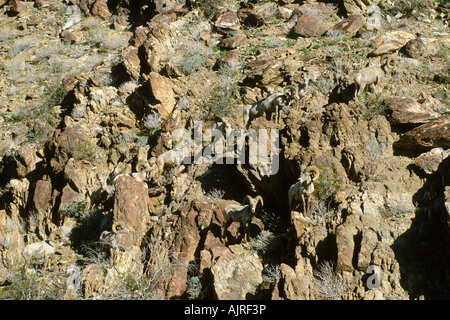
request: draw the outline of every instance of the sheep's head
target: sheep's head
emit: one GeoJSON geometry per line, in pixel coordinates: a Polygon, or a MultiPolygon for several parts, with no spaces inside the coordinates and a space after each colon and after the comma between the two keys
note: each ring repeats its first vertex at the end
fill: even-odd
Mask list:
{"type": "Polygon", "coordinates": [[[300,175],[298,180],[303,183],[304,182],[305,182],[309,183],[318,179],[320,174],[318,167],[314,166],[310,166],[308,167],[302,166],[300,171],[301,171],[300,175]]]}
{"type": "Polygon", "coordinates": [[[130,231],[125,225],[122,221],[117,221],[112,225],[112,229],[113,233],[117,234],[120,233],[129,233],[130,231]]]}
{"type": "Polygon", "coordinates": [[[261,196],[259,196],[259,195],[254,198],[250,197],[252,196],[246,195],[248,196],[245,196],[243,203],[248,203],[250,208],[250,212],[253,214],[256,214],[256,210],[258,205],[258,202],[261,202],[261,205],[263,205],[263,200],[261,196]]]}
{"type": "Polygon", "coordinates": [[[287,85],[283,90],[283,94],[285,94],[289,100],[296,99],[294,100],[299,100],[298,89],[296,86],[292,85],[287,85]]]}
{"type": "Polygon", "coordinates": [[[54,231],[49,235],[49,239],[52,245],[55,246],[59,247],[60,246],[67,241],[67,239],[62,230],[56,230],[58,231],[54,231]]]}

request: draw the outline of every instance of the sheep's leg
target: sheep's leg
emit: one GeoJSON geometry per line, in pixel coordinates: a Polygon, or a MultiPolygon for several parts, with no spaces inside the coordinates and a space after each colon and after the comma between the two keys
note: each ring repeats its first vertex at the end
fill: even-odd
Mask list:
{"type": "Polygon", "coordinates": [[[232,221],[232,220],[228,221],[225,221],[223,226],[222,233],[222,238],[224,241],[224,243],[227,243],[228,242],[227,235],[227,230],[230,225],[231,225],[232,221]]]}
{"type": "Polygon", "coordinates": [[[301,195],[303,207],[302,210],[303,208],[303,213],[305,217],[306,215],[306,203],[305,198],[303,192],[301,195]]]}
{"type": "Polygon", "coordinates": [[[246,225],[247,224],[245,221],[242,223],[243,237],[244,242],[247,242],[248,240],[247,228],[246,225]]]}
{"type": "Polygon", "coordinates": [[[306,205],[305,214],[305,218],[309,215],[310,205],[310,195],[308,195],[306,199],[306,205]]]}

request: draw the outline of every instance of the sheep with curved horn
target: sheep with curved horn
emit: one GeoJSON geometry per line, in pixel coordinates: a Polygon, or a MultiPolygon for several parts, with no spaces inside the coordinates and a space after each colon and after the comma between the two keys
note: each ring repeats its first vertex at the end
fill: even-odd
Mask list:
{"type": "Polygon", "coordinates": [[[254,198],[246,194],[243,201],[244,205],[232,204],[227,205],[223,210],[224,217],[224,221],[222,229],[222,237],[227,243],[227,238],[226,234],[227,230],[231,223],[235,221],[241,224],[243,229],[244,241],[248,241],[250,237],[249,234],[250,224],[253,216],[257,214],[256,210],[259,202],[264,206],[262,197],[258,195],[254,198]]]}
{"type": "Polygon", "coordinates": [[[99,239],[101,243],[107,244],[114,248],[118,248],[121,244],[122,240],[122,235],[126,233],[129,233],[130,231],[125,225],[122,221],[115,221],[112,226],[111,231],[106,230],[101,233],[99,239]]]}
{"type": "Polygon", "coordinates": [[[280,92],[272,94],[265,98],[261,100],[245,106],[243,110],[243,122],[244,126],[248,128],[251,120],[261,116],[265,116],[266,112],[276,112],[276,121],[278,124],[279,112],[283,107],[288,105],[293,99],[298,100],[298,89],[293,85],[288,85],[280,92]]]}
{"type": "Polygon", "coordinates": [[[58,230],[51,233],[48,240],[38,242],[29,244],[23,249],[22,254],[25,260],[25,265],[33,261],[43,260],[44,264],[44,268],[48,267],[50,258],[54,255],[57,249],[64,244],[65,240],[66,240],[62,230],[58,230]]]}
{"type": "Polygon", "coordinates": [[[291,211],[295,209],[292,205],[294,201],[302,201],[303,207],[303,212],[305,216],[308,214],[310,206],[310,198],[314,190],[314,182],[319,178],[320,170],[315,166],[310,166],[306,168],[304,167],[301,168],[301,172],[297,182],[290,187],[288,191],[289,209],[291,211]]]}

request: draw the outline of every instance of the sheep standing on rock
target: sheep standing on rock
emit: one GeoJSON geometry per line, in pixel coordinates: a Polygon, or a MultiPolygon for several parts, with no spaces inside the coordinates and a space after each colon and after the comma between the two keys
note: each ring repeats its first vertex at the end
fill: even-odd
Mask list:
{"type": "Polygon", "coordinates": [[[380,92],[380,85],[385,73],[383,71],[379,66],[373,65],[359,71],[355,76],[354,82],[356,86],[355,97],[356,98],[363,92],[366,86],[373,86],[375,94],[380,92]]]}
{"type": "Polygon", "coordinates": [[[254,198],[248,195],[244,199],[243,203],[249,202],[244,205],[231,204],[227,205],[223,210],[224,217],[224,221],[222,231],[222,237],[225,241],[225,244],[228,240],[226,234],[228,228],[232,222],[236,221],[241,223],[243,230],[244,242],[248,241],[250,237],[249,234],[250,224],[253,217],[256,213],[256,209],[259,201],[263,206],[263,200],[261,196],[257,196],[254,198]]]}
{"type": "Polygon", "coordinates": [[[306,168],[304,166],[301,170],[300,176],[297,182],[290,187],[288,191],[289,204],[289,208],[291,211],[297,209],[292,207],[293,201],[299,202],[301,199],[303,206],[303,213],[306,218],[307,213],[308,214],[310,206],[310,198],[314,190],[314,181],[318,179],[319,175],[319,169],[315,166],[310,166],[306,168]]]}
{"type": "Polygon", "coordinates": [[[279,113],[283,107],[288,105],[292,99],[298,100],[298,93],[297,86],[289,85],[285,87],[281,93],[275,93],[261,100],[251,104],[245,106],[243,110],[243,122],[244,126],[248,128],[251,120],[265,115],[267,111],[268,112],[275,113],[275,120],[277,124],[279,120],[279,113]]]}
{"type": "Polygon", "coordinates": [[[49,240],[46,240],[34,243],[29,244],[23,249],[22,254],[25,260],[25,265],[26,265],[34,261],[44,261],[44,268],[48,267],[50,258],[54,255],[56,251],[60,246],[64,244],[65,240],[64,236],[61,230],[57,230],[59,231],[52,232],[49,237],[49,240]]]}

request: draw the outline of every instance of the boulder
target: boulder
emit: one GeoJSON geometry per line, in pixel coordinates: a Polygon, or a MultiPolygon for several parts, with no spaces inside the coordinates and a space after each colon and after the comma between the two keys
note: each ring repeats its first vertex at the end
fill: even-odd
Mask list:
{"type": "Polygon", "coordinates": [[[358,270],[365,272],[370,264],[371,264],[372,254],[378,242],[377,233],[371,229],[367,228],[362,231],[362,235],[359,253],[358,254],[358,259],[357,266],[358,270]]]}
{"type": "Polygon", "coordinates": [[[342,32],[346,34],[351,37],[355,36],[359,30],[366,26],[366,19],[361,15],[353,15],[336,24],[327,31],[332,32],[342,32]]]}
{"type": "Polygon", "coordinates": [[[155,72],[150,72],[148,84],[153,97],[157,104],[154,106],[158,111],[161,116],[165,119],[171,114],[174,108],[175,104],[175,99],[173,90],[162,76],[155,72]]]}
{"type": "Polygon", "coordinates": [[[246,36],[242,34],[239,34],[234,36],[222,39],[218,44],[219,47],[221,48],[230,49],[234,49],[240,46],[240,45],[246,38],[246,36]]]}
{"type": "Polygon", "coordinates": [[[282,296],[289,300],[310,300],[311,285],[311,281],[307,277],[297,274],[289,265],[282,263],[280,266],[281,278],[280,282],[282,287],[282,296]]]}
{"type": "Polygon", "coordinates": [[[416,59],[421,57],[426,51],[426,47],[424,43],[421,38],[415,38],[417,39],[412,39],[407,42],[400,50],[400,53],[403,53],[405,56],[416,59]]]}
{"type": "Polygon", "coordinates": [[[48,209],[51,198],[52,192],[52,185],[50,181],[44,180],[40,180],[36,182],[36,184],[33,196],[33,205],[35,209],[38,213],[45,213],[48,209]]]}
{"type": "Polygon", "coordinates": [[[187,288],[187,283],[188,279],[187,276],[189,269],[189,263],[196,260],[195,255],[200,239],[200,234],[195,220],[198,218],[198,211],[193,203],[187,214],[181,216],[178,220],[174,230],[180,230],[175,237],[171,250],[175,251],[174,258],[175,270],[169,283],[167,293],[166,295],[168,299],[173,299],[180,298],[185,292],[187,288]]]}
{"type": "Polygon", "coordinates": [[[135,79],[139,79],[140,71],[140,63],[141,65],[140,59],[138,53],[138,48],[134,46],[130,46],[126,48],[125,48],[123,52],[121,54],[122,63],[126,70],[128,74],[129,74],[135,79]]]}
{"type": "Polygon", "coordinates": [[[219,15],[219,16],[215,22],[214,25],[218,28],[224,31],[236,31],[240,29],[240,21],[236,13],[235,13],[231,11],[227,11],[219,15]]]}
{"type": "Polygon", "coordinates": [[[36,163],[41,160],[37,156],[35,147],[30,144],[26,143],[21,145],[17,151],[16,158],[15,156],[17,174],[20,178],[24,178],[27,175],[32,172],[36,169],[36,163]]]}
{"type": "Polygon", "coordinates": [[[325,22],[325,21],[320,18],[312,16],[306,14],[299,17],[296,24],[293,29],[294,33],[300,36],[305,37],[317,37],[322,35],[328,30],[329,26],[325,22]]]}
{"type": "Polygon", "coordinates": [[[450,148],[450,115],[443,115],[435,120],[421,125],[403,134],[400,138],[394,145],[395,147],[416,152],[425,152],[438,147],[445,149],[450,148]]]}
{"type": "Polygon", "coordinates": [[[147,231],[147,225],[150,221],[150,217],[148,205],[149,202],[148,189],[146,182],[141,182],[128,175],[123,175],[118,177],[115,184],[114,206],[113,213],[113,221],[122,221],[130,231],[129,233],[123,234],[122,239],[125,247],[140,245],[143,237],[147,231]]]}
{"type": "Polygon", "coordinates": [[[413,99],[408,97],[390,96],[384,99],[384,104],[385,102],[387,108],[391,113],[389,117],[391,123],[396,124],[420,124],[428,122],[439,117],[439,113],[435,112],[430,108],[422,105],[413,99]]]}
{"type": "Polygon", "coordinates": [[[336,252],[337,256],[336,269],[338,272],[347,271],[353,271],[353,258],[354,254],[355,244],[354,238],[357,233],[357,230],[353,225],[344,224],[337,227],[336,232],[336,246],[337,250],[336,252]]]}
{"type": "Polygon", "coordinates": [[[440,148],[435,148],[427,152],[422,154],[415,159],[414,164],[421,168],[425,173],[430,174],[437,171],[441,162],[450,155],[450,150],[445,151],[444,149],[440,148]]]}
{"type": "Polygon", "coordinates": [[[108,6],[105,0],[97,0],[93,5],[91,9],[92,14],[101,18],[104,20],[108,20],[111,16],[111,12],[109,11],[108,6]]]}
{"type": "Polygon", "coordinates": [[[263,266],[256,253],[251,252],[244,250],[236,250],[236,253],[229,251],[223,253],[211,269],[213,278],[213,284],[215,296],[218,300],[244,300],[249,299],[254,296],[259,285],[263,282],[262,275],[263,266]]]}

